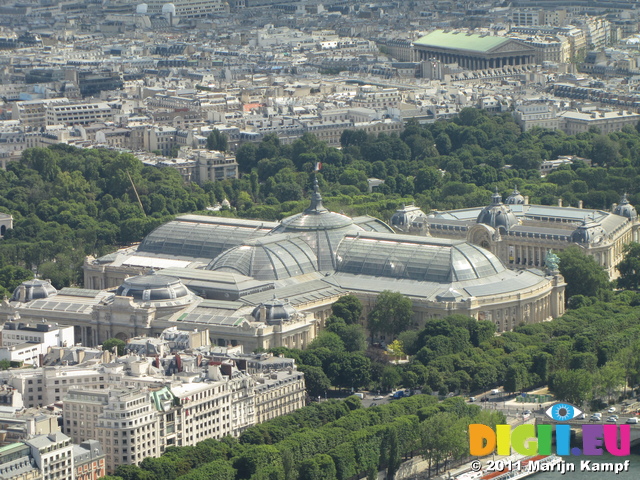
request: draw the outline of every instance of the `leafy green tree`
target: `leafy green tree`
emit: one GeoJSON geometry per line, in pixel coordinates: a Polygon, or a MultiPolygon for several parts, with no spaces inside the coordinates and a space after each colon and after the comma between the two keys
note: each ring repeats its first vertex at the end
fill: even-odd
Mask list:
{"type": "Polygon", "coordinates": [[[413,323],[413,308],[411,300],[406,297],[399,292],[394,292],[386,290],[378,295],[375,305],[368,317],[369,323],[369,329],[373,335],[381,333],[394,337],[411,327],[413,323]]]}
{"type": "Polygon", "coordinates": [[[567,283],[565,294],[568,299],[574,295],[597,296],[603,292],[611,289],[607,272],[597,264],[593,257],[586,255],[578,246],[572,246],[558,253],[560,261],[559,270],[567,283]]]}
{"type": "Polygon", "coordinates": [[[101,348],[105,351],[113,351],[113,348],[116,347],[118,356],[124,355],[124,350],[126,346],[125,342],[117,338],[111,338],[104,341],[101,348]]]}
{"type": "Polygon", "coordinates": [[[401,375],[398,371],[397,367],[390,365],[385,367],[382,374],[381,382],[381,386],[384,391],[390,391],[394,389],[401,383],[402,379],[401,375]]]}
{"type": "Polygon", "coordinates": [[[298,366],[298,370],[304,373],[305,377],[305,383],[307,391],[312,397],[322,396],[331,388],[331,383],[329,379],[322,369],[321,367],[305,365],[298,366]]]}
{"type": "Polygon", "coordinates": [[[152,475],[148,472],[135,465],[119,465],[115,471],[115,475],[125,480],[151,480],[153,479],[152,475]]]}
{"type": "Polygon", "coordinates": [[[554,373],[551,379],[549,387],[559,401],[566,401],[574,404],[580,406],[587,402],[591,399],[592,395],[593,382],[591,374],[585,370],[562,370],[554,373]]]}
{"type": "Polygon", "coordinates": [[[8,296],[23,282],[32,279],[34,275],[32,271],[16,266],[8,265],[0,268],[0,287],[4,288],[4,295],[8,296]]]}
{"type": "Polygon", "coordinates": [[[311,350],[322,348],[326,348],[333,352],[341,352],[345,350],[344,344],[340,338],[337,334],[329,331],[323,331],[309,344],[308,348],[311,350]]]}
{"type": "Polygon", "coordinates": [[[228,147],[228,140],[226,135],[218,130],[214,128],[208,136],[206,146],[208,150],[226,151],[228,147]]]}
{"type": "Polygon", "coordinates": [[[640,287],[640,243],[633,242],[624,246],[624,258],[618,265],[616,268],[620,272],[620,276],[617,281],[618,286],[625,289],[629,289],[638,290],[640,287]]]}
{"type": "Polygon", "coordinates": [[[349,294],[339,298],[332,306],[332,314],[344,320],[346,324],[352,324],[359,323],[359,320],[362,314],[363,306],[360,300],[354,294],[349,294]]]}
{"type": "Polygon", "coordinates": [[[328,369],[328,375],[334,385],[344,389],[352,388],[355,389],[368,386],[371,380],[370,375],[371,361],[366,357],[359,353],[343,353],[336,356],[333,360],[328,369]]]}

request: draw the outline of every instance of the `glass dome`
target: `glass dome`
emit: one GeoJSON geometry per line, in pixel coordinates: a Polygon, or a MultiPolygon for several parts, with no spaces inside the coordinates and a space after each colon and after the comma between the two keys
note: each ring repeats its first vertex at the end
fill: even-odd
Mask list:
{"type": "Polygon", "coordinates": [[[399,279],[445,283],[483,278],[505,271],[505,267],[497,257],[486,249],[465,242],[416,236],[376,234],[371,233],[357,236],[347,236],[341,244],[337,252],[338,266],[337,271],[351,274],[377,276],[399,279]]]}
{"type": "Polygon", "coordinates": [[[310,206],[302,213],[285,218],[281,223],[272,230],[271,234],[288,233],[295,233],[307,243],[314,253],[317,259],[317,269],[321,271],[329,271],[335,269],[335,253],[340,242],[348,234],[366,231],[361,227],[355,224],[351,217],[330,211],[323,206],[322,199],[316,179],[310,206]]]}
{"type": "Polygon", "coordinates": [[[208,270],[234,272],[260,280],[276,280],[288,278],[316,271],[317,258],[308,244],[302,239],[297,236],[283,235],[270,235],[260,239],[256,239],[229,250],[216,257],[207,267],[208,270]]]}

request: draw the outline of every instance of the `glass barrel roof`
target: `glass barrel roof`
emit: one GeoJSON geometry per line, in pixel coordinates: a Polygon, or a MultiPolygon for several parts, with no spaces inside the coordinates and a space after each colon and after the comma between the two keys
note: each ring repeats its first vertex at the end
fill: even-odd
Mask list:
{"type": "Polygon", "coordinates": [[[207,267],[208,270],[235,272],[261,280],[277,280],[309,273],[316,271],[317,258],[307,243],[297,236],[281,235],[272,235],[267,237],[254,240],[233,248],[215,258],[207,267]]]}
{"type": "Polygon", "coordinates": [[[212,259],[229,248],[240,245],[248,240],[266,235],[270,229],[270,225],[264,225],[260,222],[250,221],[236,221],[232,223],[226,223],[217,224],[175,220],[158,227],[146,237],[138,248],[138,251],[164,255],[172,255],[196,258],[207,258],[212,259]]]}
{"type": "Polygon", "coordinates": [[[368,234],[355,236],[347,236],[337,250],[337,271],[346,273],[444,283],[482,278],[504,271],[505,267],[492,253],[480,247],[462,242],[455,242],[401,235],[368,234]]]}

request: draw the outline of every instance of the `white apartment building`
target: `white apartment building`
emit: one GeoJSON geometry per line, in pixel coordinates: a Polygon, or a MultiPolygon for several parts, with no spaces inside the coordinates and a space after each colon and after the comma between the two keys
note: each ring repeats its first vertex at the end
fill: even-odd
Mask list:
{"type": "Polygon", "coordinates": [[[0,327],[0,360],[7,360],[11,362],[20,362],[21,364],[39,366],[40,360],[47,352],[50,347],[72,346],[74,342],[74,328],[45,323],[32,325],[15,322],[7,322],[0,327]]]}
{"type": "MultiPolygon", "coordinates": [[[[175,7],[175,16],[181,18],[196,18],[203,17],[214,14],[229,13],[229,6],[227,2],[223,0],[176,0],[171,2],[175,7]]],[[[167,2],[163,0],[150,0],[146,2],[149,14],[158,14],[163,13],[162,8],[167,2]]]]}
{"type": "Polygon", "coordinates": [[[51,480],[74,479],[74,465],[73,446],[69,437],[60,432],[56,432],[45,435],[39,435],[23,442],[31,448],[31,453],[36,463],[38,468],[42,473],[42,480],[51,480]]]}
{"type": "Polygon", "coordinates": [[[112,109],[107,103],[88,103],[84,104],[49,105],[46,111],[46,117],[47,125],[86,125],[98,122],[108,122],[113,121],[113,114],[112,109]]]}
{"type": "MultiPolygon", "coordinates": [[[[305,398],[304,374],[293,370],[270,373],[256,378],[236,370],[230,362],[216,363],[206,366],[206,373],[181,372],[172,380],[156,376],[148,377],[136,385],[121,381],[108,390],[82,389],[69,390],[63,401],[63,430],[77,443],[94,438],[99,440],[105,450],[107,471],[112,472],[118,464],[137,464],[146,457],[158,457],[169,446],[192,446],[208,438],[220,439],[226,436],[238,436],[247,428],[267,419],[286,414],[304,406],[305,398]]],[[[135,379],[129,376],[121,379],[135,379]]]]}
{"type": "Polygon", "coordinates": [[[44,344],[46,348],[56,346],[72,346],[74,343],[74,336],[73,327],[47,323],[35,324],[21,323],[17,321],[10,321],[0,326],[0,347],[5,347],[27,343],[33,343],[44,344]]]}
{"type": "Polygon", "coordinates": [[[398,107],[402,99],[401,95],[396,88],[385,88],[379,89],[366,86],[360,89],[360,90],[354,98],[352,102],[352,107],[360,107],[376,109],[385,108],[393,108],[398,107]]]}
{"type": "Polygon", "coordinates": [[[555,107],[544,104],[531,104],[527,105],[520,105],[515,108],[514,115],[516,121],[523,131],[527,131],[535,127],[550,129],[554,130],[559,128],[560,122],[555,107]]]}
{"type": "Polygon", "coordinates": [[[19,120],[23,126],[41,127],[47,125],[47,107],[53,105],[69,105],[69,98],[54,98],[52,99],[45,99],[29,101],[19,101],[14,104],[12,110],[12,120],[19,120]]]}
{"type": "Polygon", "coordinates": [[[574,135],[583,132],[587,132],[591,127],[595,127],[599,128],[602,134],[607,134],[612,132],[621,130],[624,126],[629,125],[635,128],[640,118],[640,114],[629,111],[607,112],[598,111],[592,112],[564,111],[559,114],[560,124],[559,128],[569,135],[574,135]]]}

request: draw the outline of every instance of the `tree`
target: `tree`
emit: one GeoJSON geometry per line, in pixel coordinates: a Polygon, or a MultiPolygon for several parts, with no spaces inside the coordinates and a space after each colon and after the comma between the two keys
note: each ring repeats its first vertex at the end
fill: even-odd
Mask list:
{"type": "Polygon", "coordinates": [[[360,300],[354,294],[351,294],[340,297],[332,306],[332,314],[344,320],[346,324],[352,324],[359,323],[360,316],[362,315],[363,306],[360,300]]]}
{"type": "Polygon", "coordinates": [[[112,351],[115,346],[117,349],[117,354],[120,356],[124,355],[124,348],[126,347],[126,343],[124,341],[117,338],[111,338],[104,341],[102,347],[103,351],[112,351]]]}
{"type": "Polygon", "coordinates": [[[217,129],[213,129],[207,138],[207,143],[206,145],[208,150],[214,150],[223,152],[227,150],[228,146],[227,136],[221,132],[217,129]]]}
{"type": "Polygon", "coordinates": [[[386,290],[378,295],[375,305],[368,318],[369,322],[369,329],[373,336],[380,333],[387,334],[393,337],[406,330],[413,324],[413,308],[411,300],[406,297],[399,292],[394,292],[386,290]]]}
{"type": "Polygon", "coordinates": [[[341,352],[345,350],[344,344],[340,338],[336,333],[328,331],[323,331],[309,344],[308,349],[310,350],[322,348],[328,348],[332,352],[341,352]]]}
{"type": "Polygon", "coordinates": [[[381,386],[384,391],[390,391],[395,389],[397,385],[401,384],[402,378],[397,367],[392,365],[388,365],[390,366],[385,367],[382,374],[381,382],[381,386]]]}
{"type": "Polygon", "coordinates": [[[559,401],[566,401],[578,406],[580,406],[591,399],[593,385],[592,376],[587,370],[561,370],[552,375],[549,387],[559,401]]]}
{"type": "Polygon", "coordinates": [[[567,299],[574,295],[597,296],[606,291],[611,289],[611,285],[609,281],[608,275],[604,268],[597,264],[593,257],[585,254],[578,246],[572,246],[558,253],[560,261],[559,266],[559,270],[567,283],[565,294],[567,299]]]}
{"type": "Polygon", "coordinates": [[[300,365],[297,369],[305,374],[305,384],[308,392],[312,397],[323,396],[331,386],[330,380],[320,367],[305,365],[300,365]]]}
{"type": "Polygon", "coordinates": [[[624,258],[616,267],[620,273],[620,276],[617,281],[618,286],[625,289],[629,289],[638,290],[640,287],[640,243],[633,242],[624,246],[624,258]]]}

